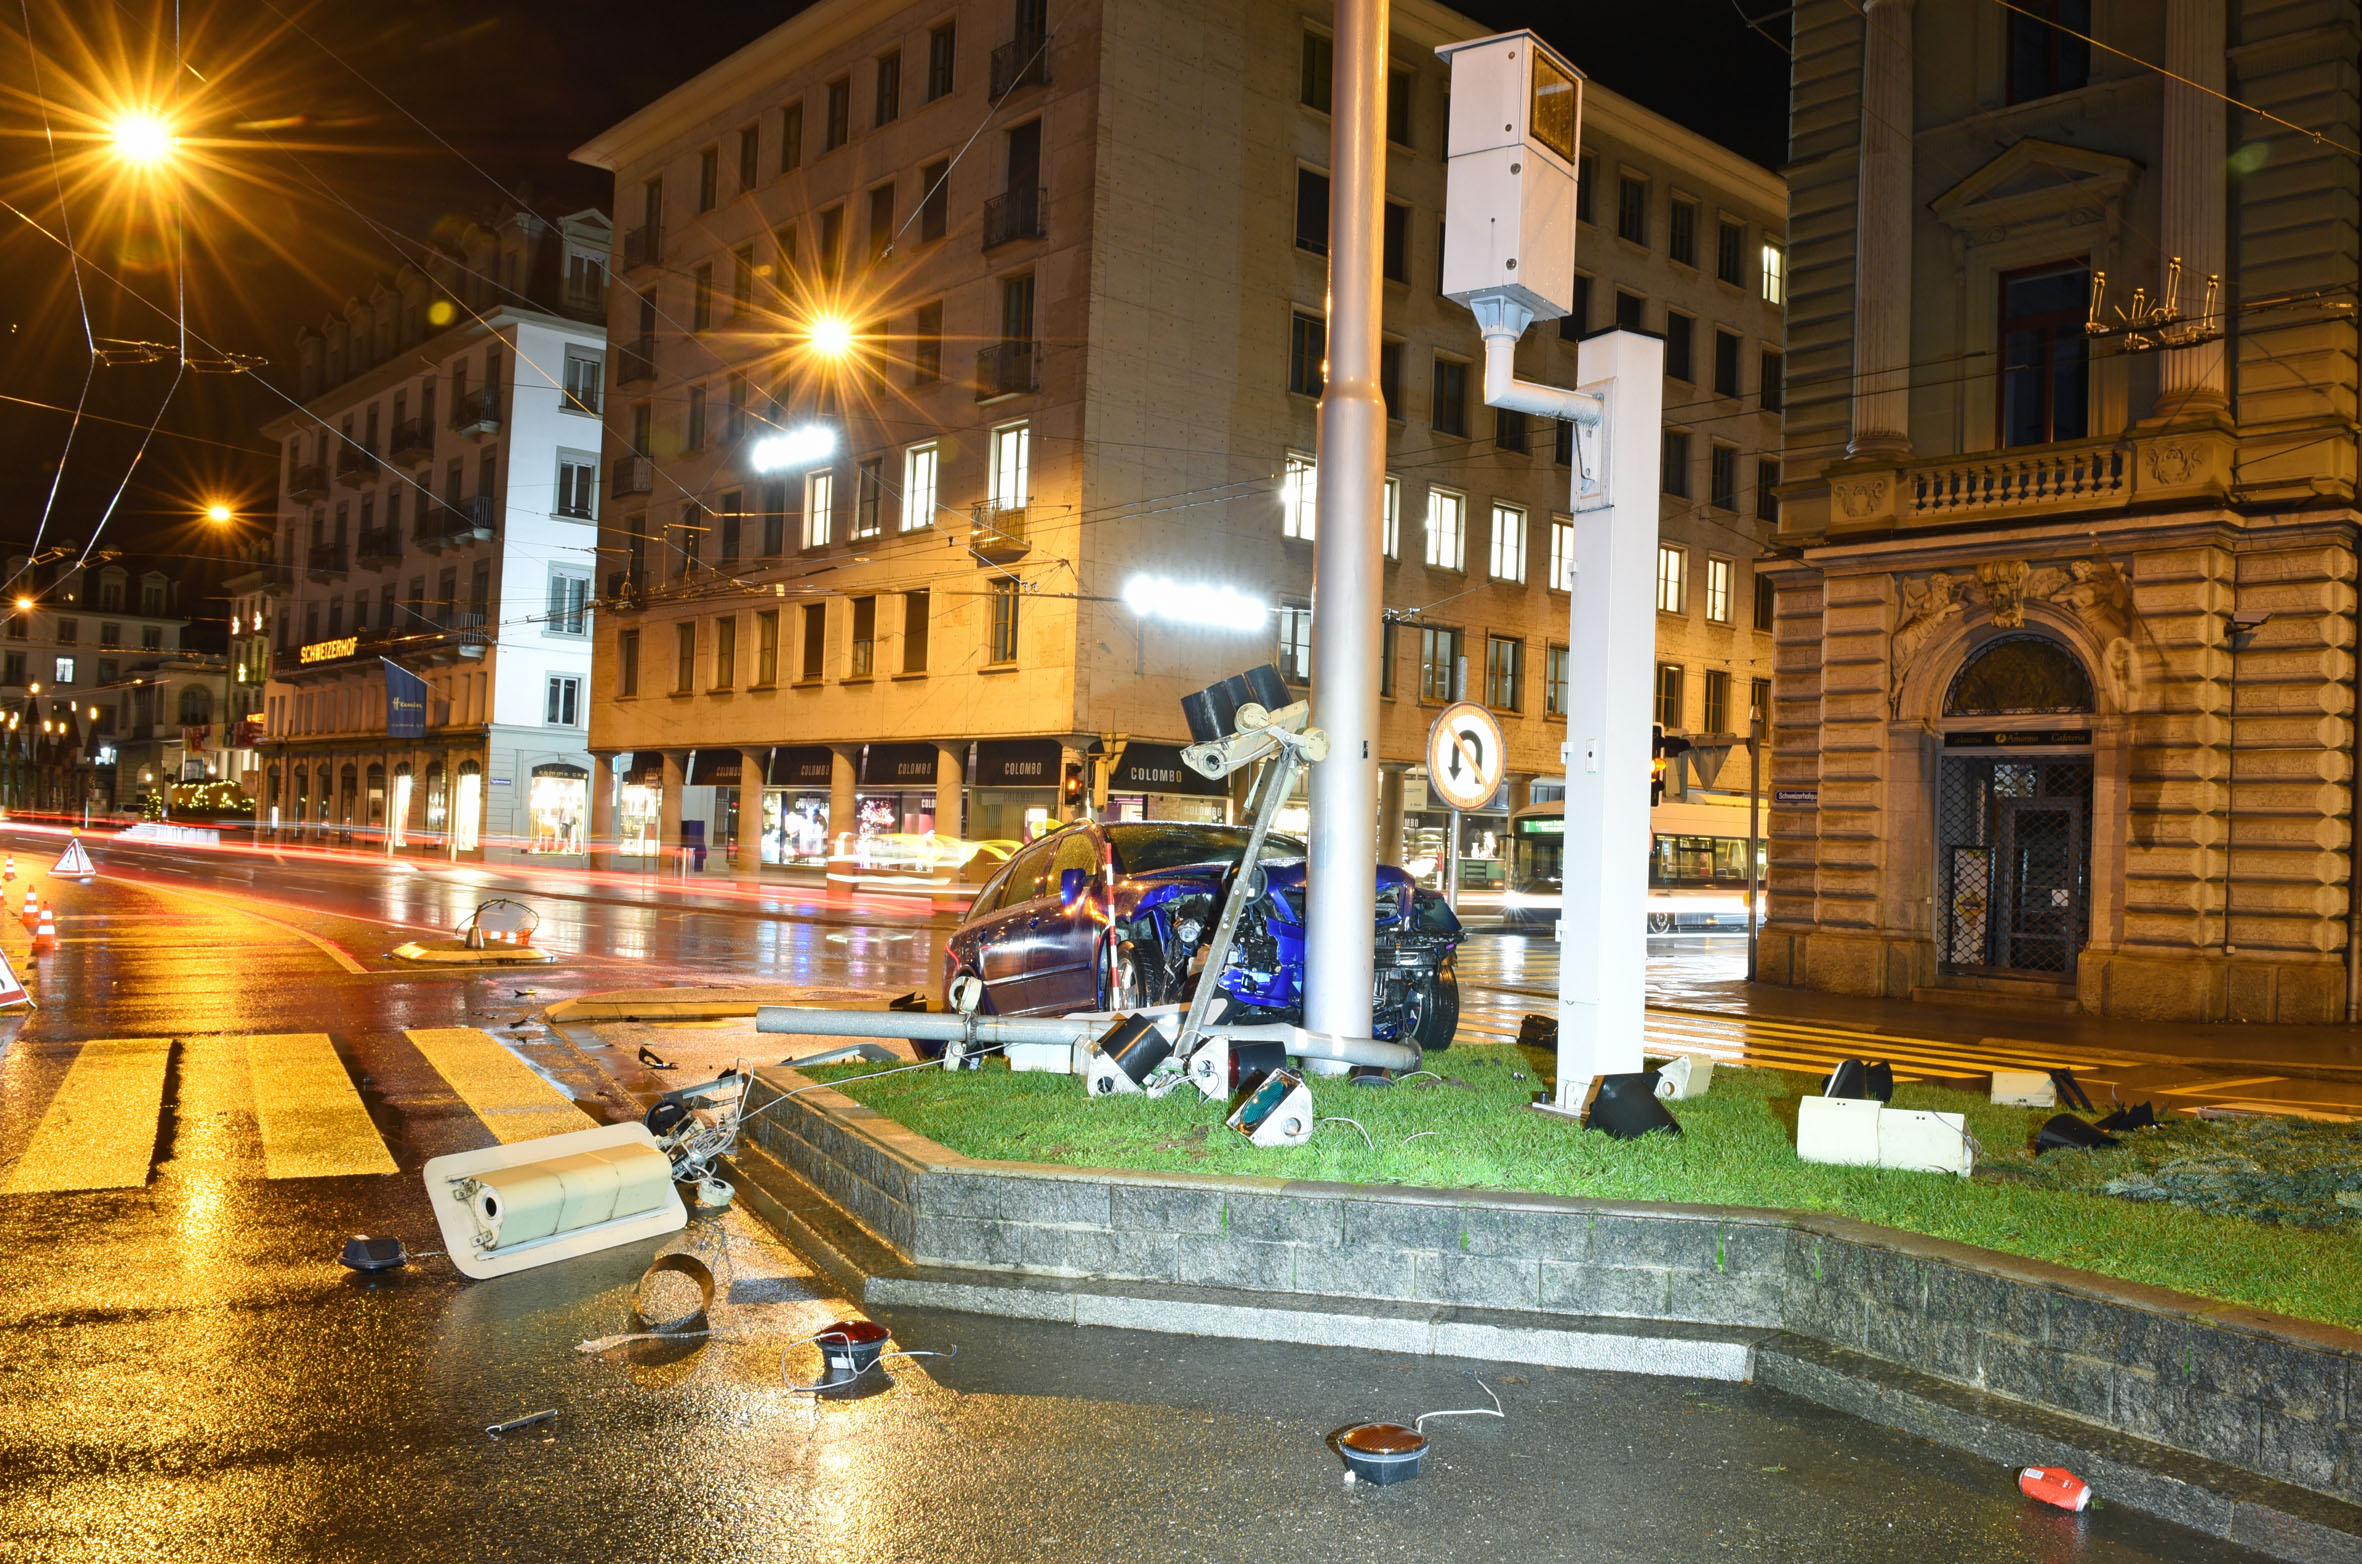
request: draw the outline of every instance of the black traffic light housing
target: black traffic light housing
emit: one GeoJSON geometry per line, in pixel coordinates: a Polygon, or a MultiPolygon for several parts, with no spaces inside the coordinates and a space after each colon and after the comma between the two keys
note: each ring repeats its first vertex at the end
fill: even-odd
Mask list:
{"type": "Polygon", "coordinates": [[[1069,807],[1079,806],[1084,801],[1086,793],[1085,772],[1083,764],[1079,762],[1070,762],[1064,765],[1061,794],[1062,802],[1069,807]]]}
{"type": "Polygon", "coordinates": [[[1689,752],[1692,747],[1691,742],[1685,738],[1666,735],[1662,724],[1652,724],[1652,760],[1650,780],[1650,802],[1652,807],[1662,802],[1667,765],[1689,752]]]}

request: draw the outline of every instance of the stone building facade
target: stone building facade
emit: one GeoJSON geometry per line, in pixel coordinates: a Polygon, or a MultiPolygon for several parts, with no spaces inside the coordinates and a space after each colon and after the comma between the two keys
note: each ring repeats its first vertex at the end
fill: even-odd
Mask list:
{"type": "Polygon", "coordinates": [[[2125,1017],[2312,1022],[2353,1018],[2358,976],[2355,855],[2357,159],[2356,6],[2346,0],[2168,0],[2151,6],[1913,6],[1909,0],[1807,0],[1794,11],[1787,465],[1778,538],[1770,919],[1761,946],[1766,978],[1864,995],[1990,994],[2125,1017]]]}
{"type": "MultiPolygon", "coordinates": [[[[1110,809],[1219,813],[1178,763],[1181,695],[1262,660],[1308,678],[1316,412],[1325,336],[1330,9],[1324,5],[1092,0],[895,7],[824,0],[597,138],[576,156],[615,173],[618,233],[598,647],[591,713],[597,840],[648,856],[694,838],[711,873],[781,861],[847,826],[1003,840],[1059,812],[1069,766],[1110,809]],[[835,436],[829,457],[784,475],[757,469],[759,442],[816,423],[835,436]],[[1231,626],[1157,613],[1194,588],[1228,589],[1265,610],[1231,626]],[[852,369],[806,351],[810,322],[834,314],[859,326],[852,369]]],[[[1474,320],[1439,294],[1446,72],[1433,48],[1486,29],[1426,0],[1393,7],[1384,316],[1390,471],[1381,747],[1389,857],[1442,833],[1417,769],[1433,715],[1461,688],[1501,712],[1511,752],[1503,808],[1559,769],[1569,607],[1558,580],[1572,470],[1551,426],[1484,408],[1474,320]]],[[[1528,334],[1520,373],[1572,385],[1576,340],[1617,323],[1669,337],[1664,583],[1658,627],[1662,711],[1675,732],[1741,734],[1768,666],[1769,610],[1752,568],[1768,531],[1780,380],[1783,189],[1777,176],[1593,84],[1585,98],[1579,318],[1528,334]]]]}

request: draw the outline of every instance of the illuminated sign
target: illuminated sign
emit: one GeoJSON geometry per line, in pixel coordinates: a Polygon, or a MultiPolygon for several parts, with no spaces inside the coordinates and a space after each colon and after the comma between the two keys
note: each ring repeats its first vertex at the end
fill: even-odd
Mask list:
{"type": "Polygon", "coordinates": [[[346,637],[340,639],[307,644],[300,649],[300,663],[307,664],[338,659],[353,656],[357,649],[357,637],[346,637]]]}

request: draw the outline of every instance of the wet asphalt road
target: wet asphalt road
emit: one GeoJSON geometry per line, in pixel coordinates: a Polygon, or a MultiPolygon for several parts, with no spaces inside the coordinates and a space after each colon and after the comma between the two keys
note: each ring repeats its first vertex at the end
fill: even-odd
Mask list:
{"type": "MultiPolygon", "coordinates": [[[[959,1356],[905,1361],[878,1395],[826,1404],[783,1388],[817,1369],[810,1347],[781,1350],[847,1306],[741,1213],[700,1219],[682,1240],[728,1260],[718,1339],[577,1354],[578,1341],[621,1331],[647,1245],[474,1284],[431,1255],[377,1282],[333,1263],[341,1235],[364,1229],[439,1248],[416,1169],[429,1155],[493,1143],[493,1132],[407,1032],[474,1026],[501,1036],[595,1119],[621,1118],[654,1080],[520,1019],[555,992],[669,981],[917,982],[938,929],[903,913],[807,921],[766,910],[564,901],[547,936],[581,958],[528,975],[394,971],[380,958],[398,924],[448,922],[480,889],[456,874],[136,853],[104,847],[96,886],[44,885],[63,917],[63,948],[37,964],[42,1010],[0,1035],[0,1189],[60,1104],[60,1086],[93,1039],[171,1038],[142,1183],[0,1199],[0,1558],[36,1560],[663,1560],[1544,1559],[1687,1560],[1735,1554],[1822,1560],[2224,1561],[2252,1556],[2116,1509],[2070,1518],[2019,1497],[2005,1471],[1754,1388],[1194,1340],[947,1315],[892,1316],[900,1344],[959,1356]],[[224,1039],[281,1032],[325,1032],[399,1172],[312,1178],[269,1177],[252,1082],[224,1039]],[[1494,1382],[1509,1416],[1440,1421],[1425,1477],[1386,1489],[1347,1486],[1326,1438],[1350,1422],[1481,1403],[1469,1367],[1494,1382]],[[484,1425],[547,1407],[552,1424],[496,1442],[484,1425]]],[[[22,961],[27,937],[8,921],[0,947],[22,961]]],[[[20,868],[55,847],[18,838],[20,868]]]]}

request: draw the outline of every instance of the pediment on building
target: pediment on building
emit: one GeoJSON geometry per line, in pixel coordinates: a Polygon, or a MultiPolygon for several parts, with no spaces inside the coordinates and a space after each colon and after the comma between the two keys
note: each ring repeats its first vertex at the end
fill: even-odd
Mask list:
{"type": "Polygon", "coordinates": [[[2029,137],[2016,143],[1931,203],[1931,211],[1948,225],[1977,240],[2011,228],[2048,220],[2068,224],[2103,221],[2114,227],[2118,221],[2124,196],[2142,169],[2133,159],[2029,137]]]}

